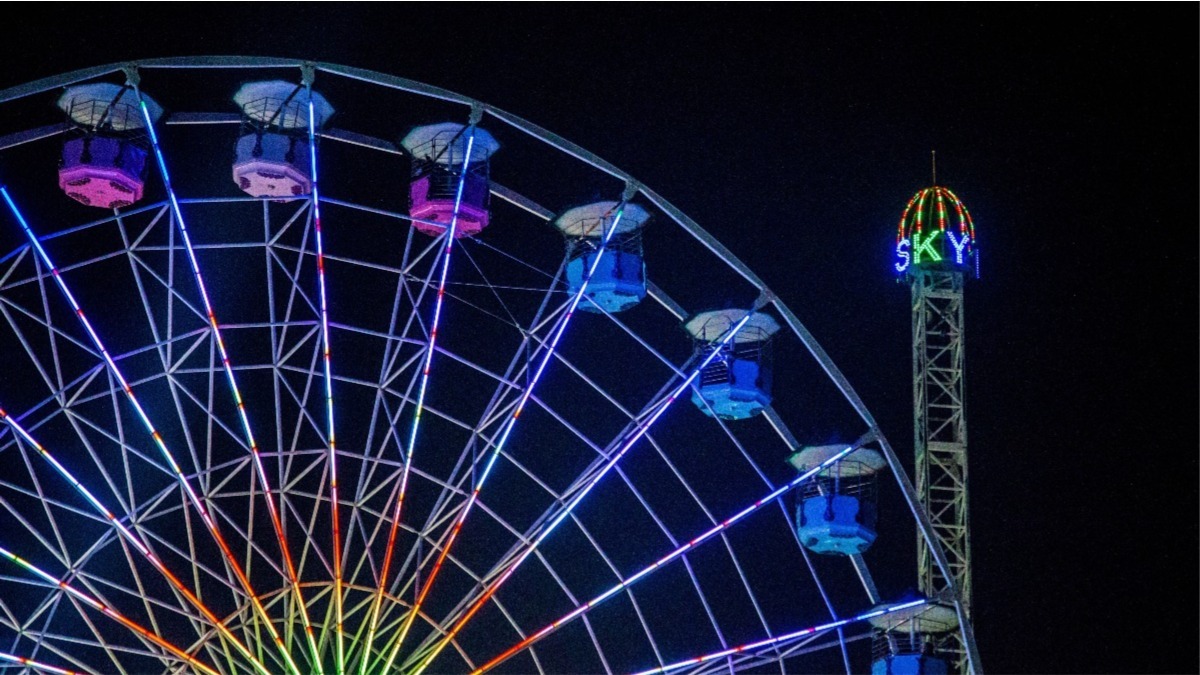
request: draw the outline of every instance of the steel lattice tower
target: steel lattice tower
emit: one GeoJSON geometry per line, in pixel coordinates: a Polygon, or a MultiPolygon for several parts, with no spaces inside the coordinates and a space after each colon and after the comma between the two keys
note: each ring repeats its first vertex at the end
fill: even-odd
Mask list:
{"type": "MultiPolygon", "coordinates": [[[[919,191],[909,202],[900,220],[896,249],[896,269],[911,284],[915,471],[917,492],[946,558],[953,585],[937,564],[921,532],[917,533],[919,590],[930,598],[953,598],[955,587],[969,617],[972,591],[968,498],[967,422],[965,401],[964,282],[968,275],[977,275],[978,256],[973,223],[964,203],[947,188],[936,186],[919,191]]],[[[949,634],[938,648],[952,655],[962,673],[968,669],[966,650],[960,633],[949,634]]]]}

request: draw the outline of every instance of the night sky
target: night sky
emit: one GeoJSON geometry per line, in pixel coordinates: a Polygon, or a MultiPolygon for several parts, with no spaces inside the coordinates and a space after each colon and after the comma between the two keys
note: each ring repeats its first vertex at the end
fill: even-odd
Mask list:
{"type": "Polygon", "coordinates": [[[967,367],[976,634],[987,672],[1074,673],[1198,672],[1197,513],[1197,5],[1171,2],[1148,10],[1108,4],[554,4],[268,4],[256,13],[239,4],[73,6],[70,14],[10,21],[0,51],[0,88],[83,67],[139,58],[231,54],[303,58],[365,68],[438,86],[490,103],[567,138],[635,176],[691,216],[745,262],[791,307],[848,376],[902,456],[912,450],[910,309],[908,287],[896,282],[890,266],[896,223],[908,198],[931,183],[930,150],[937,150],[937,181],[958,193],[974,216],[982,258],[981,277],[966,289],[967,367]]]}

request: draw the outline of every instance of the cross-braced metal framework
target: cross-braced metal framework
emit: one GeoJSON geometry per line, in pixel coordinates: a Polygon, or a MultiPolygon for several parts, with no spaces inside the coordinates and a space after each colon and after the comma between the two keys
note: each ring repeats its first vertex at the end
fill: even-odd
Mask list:
{"type": "MultiPolygon", "coordinates": [[[[913,371],[916,473],[916,487],[930,519],[933,530],[946,555],[952,586],[945,571],[935,561],[923,533],[918,533],[918,574],[920,590],[929,597],[952,596],[956,585],[968,617],[970,613],[971,567],[968,510],[967,424],[965,410],[963,272],[921,268],[909,272],[912,288],[913,371]]],[[[959,635],[950,634],[946,648],[956,654],[961,672],[966,672],[966,651],[959,635]]]]}
{"type": "Polygon", "coordinates": [[[934,564],[951,571],[913,485],[861,399],[794,313],[721,243],[656,193],[604,160],[525,120],[467,97],[402,78],[332,64],[211,56],[100,66],[0,92],[0,161],[5,169],[0,219],[0,672],[170,673],[599,672],[861,670],[870,659],[868,617],[914,602],[899,596],[912,572],[907,538],[883,532],[875,549],[849,559],[811,555],[794,534],[795,495],[819,470],[799,475],[784,461],[811,435],[846,443],[831,465],[858,447],[873,446],[887,457],[893,480],[881,487],[881,503],[906,512],[931,539],[934,564]],[[69,201],[52,180],[63,131],[52,102],[64,86],[110,81],[163,103],[169,111],[150,129],[154,164],[140,202],[105,211],[69,201]],[[407,212],[408,159],[396,139],[413,126],[447,120],[489,131],[502,148],[492,161],[490,225],[472,237],[421,234],[407,212]],[[245,81],[289,79],[305,106],[316,88],[337,106],[337,125],[307,128],[312,193],[275,199],[248,197],[228,175],[240,117],[229,98],[245,81]],[[643,235],[649,283],[643,303],[619,314],[583,309],[586,289],[564,282],[565,243],[550,221],[598,192],[622,206],[636,202],[651,215],[643,235]],[[747,314],[720,339],[729,342],[755,312],[770,313],[788,327],[774,338],[775,401],[757,418],[732,422],[698,409],[688,396],[721,348],[697,355],[681,323],[698,311],[732,303],[747,314]]]}

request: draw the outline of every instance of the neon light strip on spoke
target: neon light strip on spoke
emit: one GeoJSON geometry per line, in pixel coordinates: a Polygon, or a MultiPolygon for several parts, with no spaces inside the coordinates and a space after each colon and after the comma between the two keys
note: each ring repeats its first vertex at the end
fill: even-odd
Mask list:
{"type": "Polygon", "coordinates": [[[603,468],[571,499],[560,513],[542,531],[533,542],[487,589],[424,658],[417,667],[416,673],[422,672],[499,588],[574,509],[664,413],[678,397],[689,388],[691,384],[745,325],[753,315],[751,310],[719,340],[712,343],[713,347],[699,365],[694,368],[687,377],[666,399],[655,405],[655,412],[639,424],[627,437],[603,468]]]}
{"type": "Polygon", "coordinates": [[[858,446],[850,445],[817,466],[771,492],[736,514],[706,531],[650,565],[541,629],[473,671],[472,675],[479,675],[489,670],[610,598],[620,591],[631,586],[652,572],[667,564],[766,505],[834,464],[849,454],[858,446]]]}
{"type": "Polygon", "coordinates": [[[616,210],[614,218],[580,286],[568,306],[567,311],[559,321],[552,337],[544,352],[531,380],[522,393],[515,407],[492,450],[483,470],[474,488],[452,527],[449,537],[440,554],[426,583],[425,593],[436,578],[472,507],[477,501],[486,481],[518,420],[548,364],[577,307],[586,294],[588,285],[603,256],[612,236],[616,233],[627,202],[622,201],[616,210]]]}
{"type": "Polygon", "coordinates": [[[251,601],[255,609],[263,619],[279,650],[295,675],[299,675],[299,671],[284,645],[259,598],[254,592],[248,579],[220,531],[218,525],[188,481],[158,430],[154,426],[125,378],[89,321],[54,264],[12,199],[5,186],[0,186],[0,193],[25,232],[37,254],[50,270],[54,279],[125,394],[162,455],[181,484],[189,499],[212,535],[251,601]]]}
{"type": "Polygon", "coordinates": [[[314,664],[322,675],[321,664],[305,602],[301,594],[299,582],[277,509],[274,502],[268,476],[252,431],[243,399],[234,374],[228,354],[178,200],[173,188],[162,151],[148,109],[138,89],[133,87],[138,97],[145,125],[149,132],[152,145],[176,222],[187,252],[190,265],[201,296],[208,321],[212,328],[228,383],[234,398],[246,441],[249,447],[259,479],[263,486],[263,492],[296,604],[299,608],[314,664]]]}
{"type": "Polygon", "coordinates": [[[91,607],[148,640],[168,651],[193,666],[211,675],[219,675],[216,671],[144,627],[104,603],[63,581],[56,578],[27,561],[0,546],[0,555],[7,558],[19,566],[39,577],[54,586],[60,588],[91,607]]]}
{"type": "Polygon", "coordinates": [[[166,568],[164,564],[135,533],[131,531],[67,469],[59,462],[25,429],[0,407],[0,420],[4,421],[21,437],[34,448],[68,482],[129,542],[198,610],[215,626],[220,633],[232,642],[239,652],[258,668],[263,675],[270,675],[267,670],[237,637],[233,635],[214,613],[172,573],[166,568]]]}
{"type": "Polygon", "coordinates": [[[27,658],[0,652],[0,661],[6,661],[23,665],[41,671],[65,675],[84,675],[78,671],[68,670],[49,665],[27,658]]]}
{"type": "Polygon", "coordinates": [[[807,628],[776,637],[727,649],[660,667],[638,672],[636,675],[649,675],[668,672],[689,666],[701,664],[735,654],[748,652],[805,636],[823,632],[892,612],[927,604],[927,600],[921,599],[863,613],[857,616],[807,628]]]}
{"type": "Polygon", "coordinates": [[[315,118],[310,85],[309,88],[309,136],[313,218],[317,253],[317,261],[326,402],[331,511],[333,548],[332,557],[334,576],[334,598],[336,621],[336,661],[338,675],[344,674],[344,638],[343,633],[344,613],[342,587],[343,583],[341,560],[342,553],[337,475],[335,431],[333,404],[330,346],[326,288],[317,171],[317,159],[315,137],[315,118]]]}
{"type": "MultiPolygon", "coordinates": [[[[398,494],[388,541],[380,583],[372,609],[372,619],[368,634],[367,648],[361,664],[365,665],[377,626],[379,606],[386,583],[386,576],[392,556],[419,426],[435,347],[455,233],[475,137],[475,125],[471,124],[468,130],[467,144],[455,198],[451,221],[445,233],[446,245],[443,253],[442,266],[427,350],[398,494]]],[[[437,569],[436,565],[433,573],[424,585],[411,609],[408,613],[386,661],[383,671],[389,671],[398,651],[414,621],[436,575],[437,569]]]]}

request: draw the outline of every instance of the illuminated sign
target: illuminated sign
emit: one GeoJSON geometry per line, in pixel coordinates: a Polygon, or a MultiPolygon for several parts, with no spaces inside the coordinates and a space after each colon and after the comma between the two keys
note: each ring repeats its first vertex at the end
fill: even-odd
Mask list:
{"type": "Polygon", "coordinates": [[[969,269],[977,263],[974,226],[969,212],[959,198],[947,188],[934,186],[920,191],[910,199],[901,217],[896,238],[894,267],[897,273],[905,274],[912,266],[945,268],[949,266],[969,269]]]}

